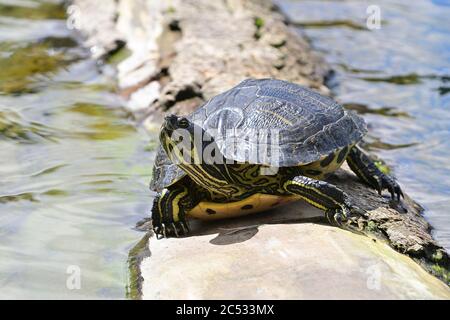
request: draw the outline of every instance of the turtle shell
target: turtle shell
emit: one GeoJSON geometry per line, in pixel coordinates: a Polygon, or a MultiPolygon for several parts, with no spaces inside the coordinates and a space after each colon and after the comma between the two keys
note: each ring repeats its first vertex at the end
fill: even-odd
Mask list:
{"type": "MultiPolygon", "coordinates": [[[[188,117],[213,137],[220,151],[225,158],[237,161],[279,167],[297,166],[314,162],[338,150],[355,143],[362,139],[367,130],[364,120],[352,111],[348,111],[331,99],[299,85],[284,81],[272,79],[247,79],[235,87],[212,98],[188,117]]],[[[183,177],[185,173],[170,161],[165,154],[164,150],[160,147],[156,160],[151,188],[158,191],[183,177]]]]}

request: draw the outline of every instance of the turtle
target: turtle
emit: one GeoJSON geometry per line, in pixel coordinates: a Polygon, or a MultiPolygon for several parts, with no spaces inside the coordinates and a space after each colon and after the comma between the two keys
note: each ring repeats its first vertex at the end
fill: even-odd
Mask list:
{"type": "Polygon", "coordinates": [[[355,206],[345,192],[325,179],[346,161],[351,169],[362,181],[380,193],[387,188],[393,200],[400,201],[403,193],[395,178],[380,171],[372,160],[358,144],[367,132],[365,121],[353,111],[347,110],[332,99],[313,90],[290,82],[274,79],[246,79],[234,87],[212,98],[188,116],[166,115],[159,135],[160,145],[156,154],[150,188],[156,192],[151,212],[153,229],[158,238],[179,237],[189,234],[188,218],[208,220],[228,218],[267,210],[294,201],[302,199],[322,210],[330,223],[341,227],[351,217],[364,214],[361,209],[355,206]]]}

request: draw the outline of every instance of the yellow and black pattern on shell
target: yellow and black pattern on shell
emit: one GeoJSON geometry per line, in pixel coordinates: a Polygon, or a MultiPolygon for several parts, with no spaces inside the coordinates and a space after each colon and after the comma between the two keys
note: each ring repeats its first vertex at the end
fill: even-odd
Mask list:
{"type": "Polygon", "coordinates": [[[325,157],[320,160],[300,167],[301,171],[305,176],[316,179],[321,180],[326,179],[328,175],[337,170],[338,170],[346,159],[353,145],[345,147],[334,152],[325,157]]]}

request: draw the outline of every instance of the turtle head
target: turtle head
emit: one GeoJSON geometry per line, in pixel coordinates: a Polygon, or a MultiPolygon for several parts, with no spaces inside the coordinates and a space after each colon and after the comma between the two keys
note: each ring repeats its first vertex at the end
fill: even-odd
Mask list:
{"type": "MultiPolygon", "coordinates": [[[[202,141],[202,134],[203,130],[192,122],[189,118],[173,115],[167,115],[164,120],[160,135],[160,142],[168,156],[173,163],[186,165],[194,163],[202,152],[196,148],[196,141],[202,141]]],[[[201,150],[201,143],[199,148],[201,150]]]]}
{"type": "Polygon", "coordinates": [[[170,115],[165,118],[160,135],[160,142],[171,162],[177,165],[187,173],[193,181],[202,186],[208,190],[213,190],[218,193],[228,194],[229,190],[227,187],[230,183],[224,175],[225,170],[222,167],[225,160],[218,148],[214,140],[204,129],[189,118],[181,117],[174,115],[170,115]]]}
{"type": "Polygon", "coordinates": [[[180,117],[172,114],[165,117],[163,125],[163,130],[165,130],[169,132],[172,132],[176,130],[181,129],[187,130],[192,125],[193,125],[187,118],[183,117],[180,117]]]}

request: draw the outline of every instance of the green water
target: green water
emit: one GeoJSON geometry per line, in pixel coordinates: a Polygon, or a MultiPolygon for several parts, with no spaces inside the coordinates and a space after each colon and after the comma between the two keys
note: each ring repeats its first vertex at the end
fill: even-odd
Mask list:
{"type": "Polygon", "coordinates": [[[128,278],[127,254],[143,235],[133,229],[135,222],[148,215],[150,200],[148,185],[153,154],[146,146],[154,139],[138,129],[123,108],[121,100],[114,94],[114,77],[112,65],[99,68],[77,41],[76,35],[66,28],[64,8],[56,1],[0,0],[0,298],[126,298],[128,278]],[[80,270],[80,288],[66,285],[73,265],[80,270]]]}

